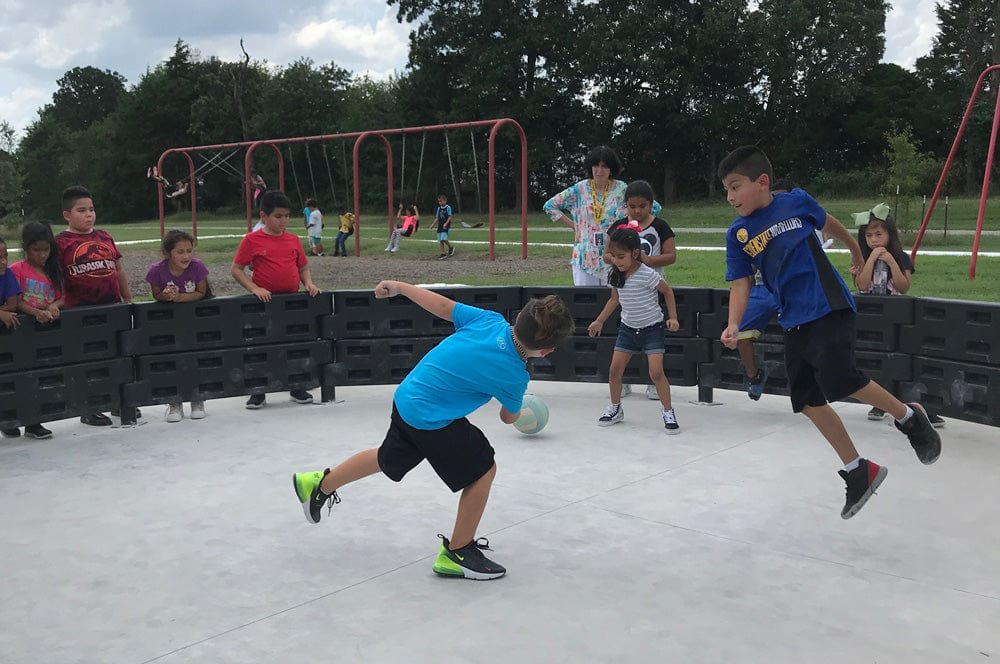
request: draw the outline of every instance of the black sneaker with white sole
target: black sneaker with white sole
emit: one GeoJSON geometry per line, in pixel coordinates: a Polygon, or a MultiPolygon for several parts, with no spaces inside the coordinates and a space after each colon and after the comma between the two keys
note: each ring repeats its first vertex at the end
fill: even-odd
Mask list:
{"type": "Polygon", "coordinates": [[[293,401],[300,404],[312,404],[314,400],[313,396],[307,391],[299,389],[301,390],[294,390],[290,391],[290,396],[293,401]]]}
{"type": "Polygon", "coordinates": [[[614,404],[612,403],[607,406],[603,414],[599,418],[598,422],[599,426],[610,426],[624,420],[624,411],[621,404],[614,404]]]}
{"type": "Polygon", "coordinates": [[[921,463],[928,465],[932,464],[939,458],[941,451],[941,442],[940,437],[928,418],[925,409],[918,403],[914,402],[907,404],[913,411],[913,416],[903,424],[895,421],[895,427],[907,436],[921,463]]]}
{"type": "Polygon", "coordinates": [[[259,409],[263,407],[265,403],[266,399],[266,394],[255,394],[250,396],[245,405],[246,409],[259,409]]]}

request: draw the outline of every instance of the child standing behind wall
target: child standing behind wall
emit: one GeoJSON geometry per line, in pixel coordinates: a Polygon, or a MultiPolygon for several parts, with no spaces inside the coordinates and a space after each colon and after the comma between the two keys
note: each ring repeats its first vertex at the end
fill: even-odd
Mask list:
{"type": "MultiPolygon", "coordinates": [[[[896,226],[888,205],[882,203],[874,206],[871,210],[854,214],[855,222],[858,227],[859,242],[865,263],[855,276],[855,282],[861,294],[886,295],[902,295],[908,292],[912,284],[912,274],[915,270],[909,256],[903,251],[896,226]]],[[[875,421],[882,420],[886,415],[885,411],[875,407],[868,412],[868,419],[875,421]]],[[[942,428],[946,422],[938,415],[928,412],[928,418],[934,428],[942,428]]]]}
{"type": "MultiPolygon", "coordinates": [[[[179,230],[171,230],[166,233],[161,244],[161,251],[165,258],[150,265],[146,275],[146,280],[150,285],[153,298],[160,302],[192,302],[200,300],[209,295],[208,270],[204,263],[193,256],[195,238],[189,234],[179,230]]],[[[183,404],[179,401],[169,404],[165,418],[167,422],[180,422],[183,418],[183,404]]],[[[204,401],[191,401],[190,419],[201,419],[205,417],[204,401]]]]}
{"type": "MultiPolygon", "coordinates": [[[[56,236],[65,287],[64,296],[64,307],[69,308],[80,306],[108,304],[122,302],[131,304],[132,297],[122,260],[122,256],[110,234],[95,228],[96,216],[93,199],[89,191],[81,186],[71,186],[64,190],[62,197],[63,216],[69,227],[56,236]]],[[[93,426],[108,426],[112,424],[111,419],[102,413],[92,413],[81,417],[81,422],[93,426]]]]}
{"type": "MultiPolygon", "coordinates": [[[[16,278],[22,294],[17,308],[21,313],[32,316],[40,324],[47,324],[59,318],[62,301],[62,278],[58,260],[58,250],[49,224],[45,222],[30,222],[22,228],[22,244],[24,259],[11,265],[9,270],[16,278]]],[[[25,436],[38,439],[44,439],[52,436],[52,432],[38,423],[25,425],[25,436]]],[[[20,435],[19,428],[10,428],[1,432],[8,437],[16,437],[20,435]]]]}
{"type": "MultiPolygon", "coordinates": [[[[241,241],[231,268],[232,277],[249,292],[264,302],[269,302],[273,293],[293,293],[298,291],[300,280],[311,296],[315,296],[321,291],[312,281],[307,259],[299,238],[286,230],[291,214],[291,203],[285,194],[278,190],[269,190],[260,197],[260,218],[264,225],[261,230],[248,233],[241,241]],[[252,279],[245,271],[248,266],[253,270],[252,279]]],[[[313,396],[305,390],[297,389],[290,392],[292,400],[305,405],[313,402],[313,396]]],[[[246,405],[249,410],[264,407],[265,393],[251,395],[246,405]]]]}

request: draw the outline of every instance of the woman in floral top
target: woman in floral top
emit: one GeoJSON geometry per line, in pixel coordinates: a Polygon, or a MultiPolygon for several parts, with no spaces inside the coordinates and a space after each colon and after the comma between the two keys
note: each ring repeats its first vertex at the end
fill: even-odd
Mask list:
{"type": "MultiPolygon", "coordinates": [[[[626,215],[624,205],[625,182],[615,179],[622,169],[620,160],[613,150],[606,146],[597,146],[591,150],[584,161],[585,170],[590,177],[575,184],[548,200],[542,209],[554,221],[560,222],[574,230],[574,242],[571,263],[574,284],[578,286],[605,286],[608,267],[603,260],[605,233],[612,222],[626,215]]],[[[654,216],[658,211],[659,203],[654,205],[654,216]]]]}

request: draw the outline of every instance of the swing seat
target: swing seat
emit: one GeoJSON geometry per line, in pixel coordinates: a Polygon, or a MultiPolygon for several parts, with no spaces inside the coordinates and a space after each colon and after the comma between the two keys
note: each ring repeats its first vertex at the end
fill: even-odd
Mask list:
{"type": "Polygon", "coordinates": [[[478,228],[484,226],[483,222],[479,222],[472,224],[470,224],[464,221],[460,221],[460,224],[465,228],[478,228]]]}

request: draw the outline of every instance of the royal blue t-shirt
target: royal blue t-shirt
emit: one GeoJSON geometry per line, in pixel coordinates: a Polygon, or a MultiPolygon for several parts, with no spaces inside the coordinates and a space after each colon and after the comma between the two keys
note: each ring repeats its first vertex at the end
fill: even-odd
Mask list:
{"type": "Polygon", "coordinates": [[[745,217],[738,217],[727,232],[726,245],[726,280],[731,281],[753,275],[752,266],[759,270],[767,287],[774,295],[779,308],[779,322],[785,330],[819,319],[832,311],[850,308],[856,311],[855,303],[844,281],[831,263],[816,236],[815,231],[824,227],[827,213],[808,193],[798,188],[787,193],[776,194],[771,204],[745,217]]]}
{"type": "Polygon", "coordinates": [[[502,315],[456,302],[452,317],[456,330],[424,356],[395,391],[394,401],[399,414],[411,427],[424,430],[439,429],[471,413],[495,397],[512,414],[520,411],[529,376],[525,364],[514,345],[510,325],[502,315]]]}
{"type": "Polygon", "coordinates": [[[0,276],[0,305],[4,304],[9,297],[21,294],[22,291],[19,283],[14,273],[9,267],[5,267],[4,271],[0,276]]]}

